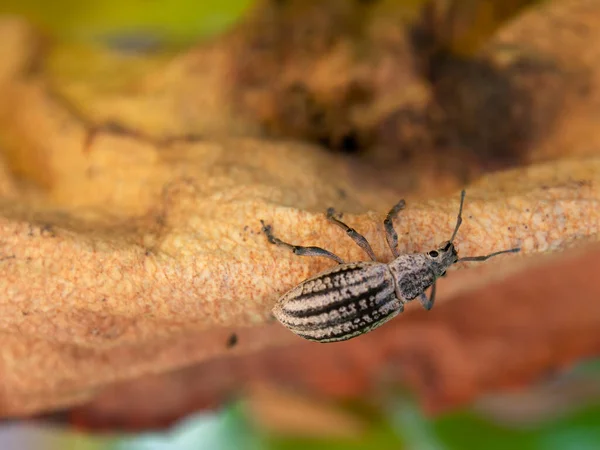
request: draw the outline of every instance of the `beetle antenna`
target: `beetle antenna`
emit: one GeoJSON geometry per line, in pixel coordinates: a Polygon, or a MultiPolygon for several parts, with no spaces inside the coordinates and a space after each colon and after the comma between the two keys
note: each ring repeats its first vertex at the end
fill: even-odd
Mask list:
{"type": "Polygon", "coordinates": [[[477,256],[467,257],[461,258],[456,262],[469,261],[484,261],[490,258],[501,254],[510,253],[515,253],[520,252],[521,249],[518,247],[512,249],[495,252],[487,255],[477,256]]]}
{"type": "Polygon", "coordinates": [[[462,223],[462,213],[464,201],[466,193],[464,189],[461,192],[461,197],[458,215],[457,218],[456,225],[453,233],[449,241],[449,242],[453,242],[455,238],[460,226],[462,223]]]}

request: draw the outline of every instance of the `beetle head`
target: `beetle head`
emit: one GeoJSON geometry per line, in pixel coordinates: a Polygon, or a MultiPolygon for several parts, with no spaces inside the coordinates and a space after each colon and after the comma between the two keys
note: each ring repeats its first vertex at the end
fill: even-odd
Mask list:
{"type": "Polygon", "coordinates": [[[446,273],[446,269],[458,261],[458,254],[454,245],[450,240],[440,245],[436,250],[432,250],[427,253],[426,254],[437,277],[444,276],[446,273]]]}
{"type": "Polygon", "coordinates": [[[444,242],[437,250],[433,250],[427,253],[427,257],[431,260],[431,264],[437,277],[445,276],[447,268],[459,261],[484,261],[492,257],[502,254],[519,252],[520,248],[515,248],[491,253],[487,255],[463,257],[459,259],[457,251],[454,245],[454,240],[462,222],[462,213],[465,195],[464,189],[461,193],[460,205],[455,228],[449,241],[444,242]]]}
{"type": "Polygon", "coordinates": [[[432,267],[437,277],[444,276],[446,275],[446,269],[458,261],[458,254],[453,242],[462,223],[462,213],[465,195],[464,189],[461,193],[460,205],[455,228],[450,239],[439,246],[438,250],[432,250],[427,253],[427,257],[431,260],[432,267]]]}

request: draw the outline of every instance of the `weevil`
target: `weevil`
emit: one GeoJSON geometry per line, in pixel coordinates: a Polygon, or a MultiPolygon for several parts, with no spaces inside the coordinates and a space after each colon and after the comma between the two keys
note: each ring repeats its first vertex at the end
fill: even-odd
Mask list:
{"type": "Polygon", "coordinates": [[[404,311],[404,304],[418,298],[424,308],[429,311],[435,303],[437,279],[446,275],[446,270],[455,263],[463,261],[484,261],[499,254],[520,252],[520,247],[499,251],[487,255],[459,258],[454,240],[461,225],[465,193],[463,189],[460,199],[460,204],[455,227],[450,239],[436,249],[423,253],[400,254],[398,250],[398,236],[393,225],[394,220],[405,207],[405,201],[401,200],[391,208],[384,221],[384,226],[387,243],[394,258],[389,264],[379,262],[366,238],[340,220],[333,208],[328,209],[326,215],[327,219],[344,230],[370,257],[371,261],[346,262],[336,255],[320,247],[306,247],[286,243],[273,235],[271,226],[261,221],[263,231],[270,243],[289,249],[297,255],[325,257],[336,261],[338,265],[302,282],[284,294],[273,307],[273,316],[296,334],[308,340],[322,343],[344,341],[372,331],[404,311]],[[431,287],[429,298],[424,291],[431,287]]]}

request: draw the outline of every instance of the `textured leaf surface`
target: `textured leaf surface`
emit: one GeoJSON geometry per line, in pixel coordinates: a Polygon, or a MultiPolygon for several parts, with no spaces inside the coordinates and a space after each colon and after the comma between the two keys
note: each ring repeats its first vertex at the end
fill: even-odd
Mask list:
{"type": "MultiPolygon", "coordinates": [[[[98,398],[88,412],[104,417],[136,416],[141,423],[172,419],[188,408],[219,404],[250,381],[266,381],[343,399],[372,392],[375,385],[403,377],[432,409],[460,404],[485,391],[523,383],[600,350],[597,274],[600,157],[580,140],[558,147],[555,161],[539,162],[552,152],[543,149],[535,165],[486,176],[468,186],[464,222],[456,242],[461,255],[481,254],[520,245],[523,251],[468,270],[462,265],[439,284],[436,308],[427,314],[414,303],[404,315],[367,336],[342,344],[321,345],[304,342],[276,324],[266,323],[272,303],[291,286],[332,264],[317,258],[301,258],[268,244],[260,231],[260,218],[272,224],[277,235],[294,243],[323,246],[348,260],[366,259],[359,248],[323,218],[328,205],[345,212],[345,220],[367,236],[381,260],[389,261],[381,223],[390,206],[404,196],[408,205],[397,223],[401,251],[424,251],[449,238],[458,208],[457,177],[448,184],[434,182],[424,190],[397,190],[377,182],[393,175],[409,180],[417,175],[398,164],[364,184],[350,159],[307,145],[261,139],[256,123],[233,108],[228,101],[227,54],[217,48],[200,48],[143,72],[107,57],[101,61],[106,74],[116,70],[124,75],[118,86],[52,69],[57,49],[44,59],[34,34],[23,23],[7,19],[0,24],[0,38],[9,50],[0,65],[0,146],[4,157],[0,170],[0,330],[2,334],[0,414],[20,415],[70,406],[98,398]],[[239,337],[237,347],[227,345],[233,332],[239,337]]],[[[558,118],[555,134],[542,141],[547,148],[576,132],[573,114],[583,116],[591,110],[577,104],[558,118]]],[[[586,66],[586,81],[594,87],[593,69],[586,66]]],[[[589,2],[579,1],[572,8],[592,8],[589,2]]],[[[579,62],[568,61],[578,79],[579,62]]]]}

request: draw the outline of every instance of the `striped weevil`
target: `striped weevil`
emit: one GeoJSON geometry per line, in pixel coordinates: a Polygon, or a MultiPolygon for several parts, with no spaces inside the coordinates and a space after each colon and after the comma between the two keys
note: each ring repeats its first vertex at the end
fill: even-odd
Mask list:
{"type": "Polygon", "coordinates": [[[402,199],[389,211],[384,222],[387,243],[395,259],[388,264],[379,262],[366,238],[340,220],[332,207],[327,210],[327,219],[344,230],[368,255],[372,261],[346,262],[336,255],[322,248],[297,246],[282,241],[273,235],[271,227],[262,221],[262,230],[270,243],[289,249],[297,255],[325,257],[336,261],[338,265],[302,282],[283,295],[273,308],[273,315],[285,326],[297,335],[309,340],[322,343],[348,340],[373,330],[404,311],[404,304],[417,298],[427,311],[434,306],[437,279],[446,275],[446,270],[455,263],[465,261],[484,261],[499,254],[520,252],[520,248],[500,251],[486,255],[459,258],[454,241],[462,221],[462,213],[465,196],[464,189],[461,193],[459,210],[455,227],[450,239],[434,250],[424,253],[402,254],[398,253],[398,236],[392,223],[406,204],[402,199]],[[424,292],[431,286],[429,298],[424,292]]]}

